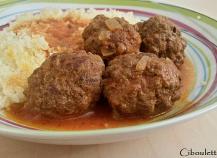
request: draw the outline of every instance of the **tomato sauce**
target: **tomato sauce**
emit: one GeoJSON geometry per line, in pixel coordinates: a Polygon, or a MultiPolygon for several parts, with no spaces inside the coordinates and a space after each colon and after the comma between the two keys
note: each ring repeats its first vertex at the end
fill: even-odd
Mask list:
{"type": "Polygon", "coordinates": [[[50,47],[52,52],[71,52],[75,50],[78,50],[83,49],[83,42],[82,33],[84,28],[89,24],[89,20],[85,19],[85,20],[73,18],[71,17],[65,17],[61,19],[50,19],[36,20],[24,22],[18,26],[14,28],[14,30],[12,31],[18,32],[24,28],[30,30],[31,33],[44,36],[50,47]]]}

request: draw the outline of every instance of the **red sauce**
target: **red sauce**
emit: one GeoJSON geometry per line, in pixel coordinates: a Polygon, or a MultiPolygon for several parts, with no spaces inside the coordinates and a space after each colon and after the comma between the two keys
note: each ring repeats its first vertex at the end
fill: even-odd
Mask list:
{"type": "Polygon", "coordinates": [[[54,19],[36,20],[23,22],[23,23],[15,27],[13,31],[18,32],[24,28],[26,28],[30,30],[33,34],[38,34],[44,36],[50,47],[50,48],[56,52],[73,52],[73,50],[78,50],[83,49],[83,42],[82,33],[84,28],[89,24],[89,20],[76,19],[76,18],[69,17],[65,17],[61,19],[54,19]]]}
{"type": "MultiPolygon", "coordinates": [[[[112,117],[112,112],[107,102],[103,101],[100,101],[94,110],[82,116],[76,118],[72,118],[59,120],[50,119],[39,116],[32,115],[32,114],[27,111],[23,110],[23,105],[21,104],[14,106],[12,105],[10,109],[9,110],[5,112],[8,118],[18,123],[19,124],[25,125],[29,127],[40,129],[49,130],[84,130],[97,129],[110,128],[127,126],[145,123],[150,122],[153,118],[153,117],[141,118],[125,118],[117,120],[112,117]]],[[[186,60],[181,70],[183,81],[183,85],[182,90],[183,94],[181,98],[178,102],[188,102],[187,97],[193,86],[195,81],[194,77],[195,79],[194,71],[192,63],[188,60],[186,60]]],[[[159,114],[159,115],[154,117],[155,118],[161,115],[161,117],[164,113],[159,114]]],[[[176,107],[175,105],[174,108],[176,107]]]]}

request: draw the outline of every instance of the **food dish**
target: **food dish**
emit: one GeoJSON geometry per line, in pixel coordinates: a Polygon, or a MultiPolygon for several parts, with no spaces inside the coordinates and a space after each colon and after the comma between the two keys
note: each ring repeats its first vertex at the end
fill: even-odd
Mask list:
{"type": "MultiPolygon", "coordinates": [[[[181,103],[180,105],[179,103],[180,106],[178,106],[179,108],[180,109],[175,109],[178,111],[171,111],[165,115],[164,114],[164,118],[166,115],[166,117],[170,117],[175,114],[177,114],[177,112],[179,112],[189,107],[187,106],[186,105],[185,108],[183,108],[184,106],[181,106],[181,103]]],[[[195,85],[199,86],[200,87],[207,86],[203,84],[205,83],[203,82],[197,83],[197,80],[201,78],[196,78],[196,84],[194,85],[191,85],[194,87],[193,90],[197,90],[195,88],[195,85]]],[[[210,61],[214,61],[211,59],[215,59],[211,57],[213,56],[211,54],[210,59],[210,61]]],[[[158,117],[157,119],[151,120],[153,121],[158,119],[162,119],[162,117],[158,117]]],[[[213,70],[216,68],[214,67],[209,68],[212,70],[213,70]]],[[[144,125],[144,128],[148,127],[148,125],[144,125]]],[[[189,93],[185,94],[188,96],[186,97],[189,97],[189,93]]],[[[199,65],[196,65],[196,71],[198,67],[197,66],[199,65]]],[[[190,91],[190,96],[192,93],[192,91],[190,91]]],[[[132,129],[135,127],[128,127],[132,129]]],[[[188,71],[187,67],[185,70],[186,71],[188,71]]],[[[156,123],[151,123],[152,125],[156,123]]],[[[127,129],[125,128],[120,128],[123,129],[127,129]]],[[[189,54],[186,56],[190,56],[189,54]]],[[[171,120],[169,119],[170,120],[165,120],[167,121],[171,120]]],[[[186,104],[189,105],[189,104],[190,103],[186,104]]],[[[111,132],[113,130],[112,128],[111,132]]],[[[194,67],[195,69],[195,64],[194,67]]],[[[198,99],[197,96],[196,98],[198,99]]],[[[116,130],[115,128],[114,131],[116,130]]],[[[198,77],[197,75],[196,77],[198,77]]],[[[187,80],[186,82],[188,82],[187,80]]],[[[208,82],[207,84],[209,84],[208,82]]],[[[200,94],[199,96],[201,96],[200,94]]],[[[184,103],[183,101],[182,103],[184,103]]],[[[89,130],[88,132],[90,132],[89,130]]],[[[74,133],[76,133],[75,131],[74,133]]]]}
{"type": "MultiPolygon", "coordinates": [[[[19,100],[14,100],[10,93],[5,93],[6,89],[4,84],[2,84],[2,98],[8,101],[4,103],[2,108],[7,116],[12,116],[13,120],[19,124],[21,119],[25,126],[42,130],[46,130],[50,128],[50,121],[58,123],[60,121],[69,123],[71,130],[78,129],[93,129],[110,128],[126,126],[128,124],[122,124],[122,119],[126,122],[131,121],[132,125],[136,125],[138,119],[143,123],[176,108],[175,101],[179,100],[184,93],[181,86],[189,88],[189,84],[184,85],[182,80],[188,75],[181,71],[187,65],[183,62],[186,60],[184,50],[186,46],[186,41],[182,36],[179,28],[171,21],[167,17],[158,15],[152,17],[146,21],[137,20],[139,21],[132,25],[127,15],[132,13],[128,13],[111,10],[103,11],[103,14],[96,10],[72,10],[44,9],[36,15],[29,13],[32,18],[27,19],[25,14],[17,17],[15,21],[10,23],[8,27],[3,29],[3,34],[8,33],[13,33],[15,37],[24,32],[30,39],[19,42],[27,42],[34,41],[36,46],[42,44],[33,38],[39,35],[49,47],[44,50],[39,48],[39,55],[44,54],[43,62],[33,67],[24,62],[20,64],[20,61],[27,60],[26,56],[14,59],[14,54],[23,54],[23,52],[16,53],[16,49],[11,51],[10,45],[10,41],[3,45],[2,56],[6,56],[4,63],[9,70],[19,66],[20,75],[26,74],[26,76],[18,79],[15,72],[11,72],[8,78],[0,77],[0,79],[11,85],[11,91],[20,96],[19,100]],[[100,116],[92,123],[93,128],[84,127],[94,115],[100,116]],[[103,127],[96,124],[104,118],[118,122],[117,126],[106,121],[102,122],[103,127]],[[88,18],[84,15],[88,13],[97,16],[88,18]],[[107,113],[104,117],[99,110],[95,109],[101,109],[107,113]],[[7,60],[15,61],[15,64],[8,64],[7,60]],[[73,119],[82,122],[75,125],[73,119]],[[38,126],[43,123],[48,125],[43,127],[38,126]],[[110,13],[113,17],[107,17],[110,13]],[[22,23],[18,20],[22,18],[22,23]],[[21,81],[26,84],[21,85],[21,81]],[[17,91],[18,87],[22,90],[17,91]]],[[[27,55],[32,54],[31,45],[20,45],[19,47],[26,50],[27,55]]],[[[38,60],[38,55],[33,46],[34,54],[28,58],[38,60]]],[[[59,125],[52,130],[67,130],[59,125]]],[[[7,76],[8,72],[6,70],[2,72],[2,76],[7,76]]]]}
{"type": "MultiPolygon", "coordinates": [[[[117,119],[131,114],[133,118],[139,114],[143,117],[151,113],[161,114],[154,109],[161,109],[172,106],[174,102],[170,102],[176,100],[180,97],[181,77],[173,62],[168,59],[159,58],[152,54],[165,54],[171,52],[177,43],[175,38],[181,39],[179,29],[168,19],[158,16],[151,18],[147,21],[135,23],[135,27],[123,18],[116,17],[109,18],[102,14],[86,20],[86,26],[83,27],[83,31],[79,31],[85,21],[85,17],[77,11],[46,10],[38,13],[38,16],[31,13],[32,19],[25,20],[25,15],[22,17],[23,21],[19,22],[20,16],[2,32],[7,32],[7,28],[12,33],[20,34],[24,31],[31,40],[31,36],[38,35],[45,39],[49,46],[43,63],[32,69],[32,74],[26,75],[25,79],[27,83],[22,87],[24,90],[16,93],[19,95],[24,94],[21,101],[13,101],[10,95],[1,97],[11,101],[7,104],[3,105],[7,115],[13,117],[18,116],[24,121],[33,122],[32,126],[26,125],[35,129],[34,123],[35,118],[45,117],[44,121],[48,122],[53,118],[58,120],[66,117],[81,120],[87,112],[91,111],[99,99],[102,89],[104,89],[105,96],[113,109],[113,118],[117,119]],[[110,60],[106,69],[105,77],[102,76],[105,68],[102,58],[106,61],[110,60]],[[97,82],[87,84],[85,80],[92,80],[97,78],[97,82]],[[142,43],[141,48],[148,49],[141,53],[139,51],[142,38],[142,43]],[[77,33],[76,38],[69,37],[77,33]],[[160,51],[164,45],[166,46],[165,50],[160,51]],[[78,37],[80,42],[75,44],[78,37]],[[157,39],[150,39],[153,35],[157,39]],[[104,79],[106,84],[101,85],[104,79]],[[95,57],[92,53],[100,55],[95,57]],[[177,87],[170,90],[169,87],[177,87]],[[168,44],[174,39],[175,42],[168,44]],[[61,40],[67,42],[59,43],[61,40]],[[156,41],[157,45],[153,42],[148,41],[156,41]],[[135,87],[145,87],[140,89],[135,87]],[[164,41],[161,42],[161,36],[164,41]],[[62,15],[57,18],[58,14],[62,15]],[[30,117],[25,118],[26,115],[30,117]],[[150,25],[155,27],[149,27],[150,25]]],[[[3,50],[9,59],[14,59],[15,50],[11,52],[9,46],[5,46],[7,50],[3,50]]],[[[20,65],[20,72],[25,72],[29,67],[25,63],[20,65]]],[[[11,77],[5,80],[14,83],[19,87],[13,73],[11,77]]],[[[167,56],[169,57],[179,53],[184,54],[178,50],[167,56]]],[[[106,128],[112,127],[108,122],[104,122],[106,128]]],[[[181,43],[181,51],[185,46],[185,41],[181,43]]],[[[6,64],[10,70],[15,66],[6,64]]],[[[2,83],[2,93],[6,95],[4,88],[2,83]]],[[[17,58],[14,62],[18,63],[22,59],[17,58]]],[[[42,130],[47,128],[35,127],[42,130]]],[[[92,14],[99,11],[93,10],[92,14]]],[[[27,48],[21,44],[21,48],[27,48]]],[[[33,58],[38,55],[34,53],[33,58]]],[[[27,52],[31,50],[31,45],[27,52]]],[[[5,76],[4,71],[1,75],[5,76]]],[[[11,87],[12,91],[16,90],[11,87]]],[[[176,57],[173,61],[177,61],[176,57]]],[[[110,14],[110,11],[105,12],[110,14]]],[[[5,79],[2,76],[1,80],[5,79]]],[[[93,111],[97,114],[97,111],[93,111]]]]}

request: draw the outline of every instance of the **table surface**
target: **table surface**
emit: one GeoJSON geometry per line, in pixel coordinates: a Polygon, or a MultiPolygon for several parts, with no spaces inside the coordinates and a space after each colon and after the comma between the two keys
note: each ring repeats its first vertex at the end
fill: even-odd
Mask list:
{"type": "MultiPolygon", "coordinates": [[[[50,158],[48,157],[56,158],[81,158],[85,157],[92,158],[98,157],[99,158],[129,158],[133,157],[138,158],[178,158],[180,157],[179,153],[182,148],[192,148],[195,152],[196,150],[203,151],[205,147],[210,150],[217,150],[217,126],[216,122],[217,118],[217,109],[210,112],[192,120],[183,123],[153,131],[144,135],[144,137],[138,140],[134,140],[116,143],[100,145],[80,146],[64,146],[50,145],[31,143],[14,140],[8,138],[0,137],[0,158],[50,158]]],[[[199,0],[166,0],[162,1],[160,2],[168,2],[166,3],[174,4],[198,11],[211,17],[217,19],[217,9],[216,11],[217,1],[215,0],[205,0],[207,1],[199,0]]]]}

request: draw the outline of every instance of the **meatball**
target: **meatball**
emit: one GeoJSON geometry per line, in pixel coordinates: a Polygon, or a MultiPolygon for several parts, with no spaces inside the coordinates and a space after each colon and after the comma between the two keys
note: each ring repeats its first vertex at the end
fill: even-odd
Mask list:
{"type": "Polygon", "coordinates": [[[104,64],[100,56],[91,54],[84,51],[78,51],[73,53],[58,53],[51,56],[37,69],[33,73],[28,79],[28,86],[24,93],[27,99],[25,103],[25,107],[29,109],[33,112],[40,114],[47,117],[56,118],[72,116],[77,116],[86,112],[91,109],[99,98],[101,93],[102,83],[102,75],[104,71],[104,64]]]}
{"type": "Polygon", "coordinates": [[[149,116],[157,114],[173,106],[175,101],[180,98],[180,94],[181,80],[179,71],[172,61],[168,58],[159,58],[152,54],[139,53],[135,54],[128,54],[119,56],[109,62],[109,64],[105,71],[104,88],[104,94],[113,109],[113,113],[116,118],[122,117],[149,116]]]}
{"type": "Polygon", "coordinates": [[[112,18],[105,17],[104,15],[97,15],[84,30],[83,34],[82,34],[84,41],[84,46],[85,50],[99,55],[104,59],[109,60],[118,55],[131,53],[134,52],[138,52],[140,48],[141,40],[141,38],[139,34],[136,30],[133,25],[129,24],[124,18],[120,18],[116,17],[112,18]]]}
{"type": "Polygon", "coordinates": [[[166,17],[162,16],[153,16],[155,17],[151,17],[148,21],[137,23],[137,28],[142,38],[141,51],[153,53],[157,55],[159,57],[169,58],[174,62],[177,67],[179,67],[183,64],[185,55],[184,54],[184,50],[186,47],[186,41],[182,38],[181,33],[178,27],[166,17]]]}

